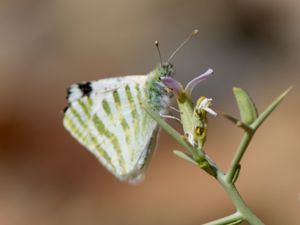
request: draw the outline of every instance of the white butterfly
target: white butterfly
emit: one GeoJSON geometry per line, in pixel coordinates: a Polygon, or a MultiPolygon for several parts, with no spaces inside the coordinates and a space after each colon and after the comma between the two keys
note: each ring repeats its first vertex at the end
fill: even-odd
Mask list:
{"type": "Polygon", "coordinates": [[[153,71],[146,75],[140,75],[103,79],[98,81],[88,82],[73,85],[69,88],[67,97],[69,104],[65,112],[63,121],[66,129],[83,145],[96,156],[105,167],[121,180],[132,181],[137,181],[142,179],[144,171],[155,148],[158,131],[158,125],[143,109],[142,104],[146,104],[155,112],[159,114],[165,114],[170,103],[172,95],[160,80],[163,77],[170,76],[173,74],[172,65],[168,63],[157,68],[153,71]]]}
{"type": "Polygon", "coordinates": [[[168,62],[175,54],[188,40],[191,36],[195,35],[198,31],[194,31],[173,53],[167,62],[159,66],[147,75],[136,75],[104,79],[96,81],[79,83],[69,87],[67,96],[68,106],[65,111],[63,122],[66,129],[84,146],[99,159],[100,162],[112,173],[121,180],[131,182],[136,182],[142,180],[146,168],[154,151],[159,129],[158,124],[147,114],[142,105],[146,104],[151,110],[160,115],[166,113],[171,101],[172,95],[170,91],[163,83],[160,79],[174,75],[173,66],[168,62]]]}

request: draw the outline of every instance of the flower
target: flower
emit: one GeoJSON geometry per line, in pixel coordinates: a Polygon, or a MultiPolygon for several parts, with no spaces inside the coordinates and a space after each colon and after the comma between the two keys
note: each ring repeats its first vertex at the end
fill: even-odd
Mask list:
{"type": "Polygon", "coordinates": [[[214,116],[217,116],[217,113],[213,110],[210,108],[208,108],[212,105],[211,101],[212,103],[212,98],[207,98],[203,96],[204,97],[200,97],[197,102],[195,109],[200,111],[203,110],[208,113],[214,116]]]}
{"type": "Polygon", "coordinates": [[[191,94],[193,90],[198,84],[206,79],[213,74],[213,70],[209,68],[206,72],[200,75],[193,79],[183,88],[183,85],[176,80],[170,77],[166,77],[161,79],[165,86],[171,90],[176,96],[178,106],[180,114],[180,121],[183,127],[184,134],[188,143],[189,143],[194,147],[201,149],[206,139],[208,123],[206,114],[208,113],[216,117],[217,113],[209,107],[212,105],[212,98],[208,98],[204,96],[202,96],[197,100],[196,104],[193,103],[191,94]]]}
{"type": "Polygon", "coordinates": [[[182,84],[180,83],[176,80],[171,77],[165,77],[161,79],[163,80],[162,81],[164,85],[170,89],[177,95],[179,95],[184,92],[184,90],[182,84]]]}
{"type": "Polygon", "coordinates": [[[213,74],[213,70],[212,69],[208,69],[206,72],[200,75],[193,79],[186,85],[185,89],[186,95],[187,93],[190,97],[191,95],[191,94],[195,86],[196,86],[201,82],[205,80],[210,76],[213,74]]]}
{"type": "Polygon", "coordinates": [[[161,79],[165,86],[166,86],[170,89],[178,96],[184,93],[189,97],[191,97],[192,92],[195,87],[201,82],[205,80],[211,75],[213,74],[213,70],[212,69],[208,69],[206,72],[200,75],[193,79],[189,82],[188,83],[184,89],[182,85],[182,84],[178,82],[178,81],[171,77],[166,77],[161,79]]]}
{"type": "MultiPolygon", "coordinates": [[[[191,97],[193,89],[200,83],[205,80],[214,73],[212,69],[208,69],[207,71],[188,82],[188,83],[184,89],[183,85],[172,77],[166,77],[162,78],[162,81],[166,87],[172,90],[176,95],[177,99],[179,102],[183,102],[186,100],[190,101],[192,105],[191,97]]],[[[192,106],[194,109],[200,113],[208,113],[216,117],[217,113],[209,107],[212,105],[212,98],[207,98],[203,96],[197,100],[196,107],[192,106]]]]}

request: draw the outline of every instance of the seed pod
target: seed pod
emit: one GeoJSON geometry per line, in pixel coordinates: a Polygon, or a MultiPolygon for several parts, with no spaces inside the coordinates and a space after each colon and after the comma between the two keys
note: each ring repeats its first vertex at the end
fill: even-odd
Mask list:
{"type": "Polygon", "coordinates": [[[242,122],[249,125],[253,123],[255,121],[258,116],[257,110],[255,105],[252,99],[251,98],[247,93],[247,92],[240,88],[234,87],[233,90],[239,109],[242,122]]]}

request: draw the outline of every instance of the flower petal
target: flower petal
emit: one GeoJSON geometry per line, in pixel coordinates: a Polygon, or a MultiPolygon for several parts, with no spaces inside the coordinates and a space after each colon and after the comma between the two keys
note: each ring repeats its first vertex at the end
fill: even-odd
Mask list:
{"type": "Polygon", "coordinates": [[[184,91],[183,88],[183,86],[176,80],[170,77],[165,77],[161,79],[165,86],[166,86],[170,89],[172,90],[178,95],[184,91]]]}
{"type": "Polygon", "coordinates": [[[207,98],[206,97],[198,99],[200,100],[196,107],[198,108],[196,109],[200,109],[198,110],[202,109],[208,113],[214,116],[217,116],[217,113],[213,110],[210,108],[209,107],[211,106],[212,102],[212,98],[207,98]]]}
{"type": "Polygon", "coordinates": [[[192,92],[195,86],[199,84],[201,82],[208,78],[209,76],[213,74],[213,70],[212,69],[208,69],[206,72],[198,76],[192,80],[187,84],[185,88],[185,92],[189,95],[191,95],[192,92]]]}
{"type": "Polygon", "coordinates": [[[213,110],[212,109],[207,107],[208,108],[203,108],[206,112],[214,116],[217,116],[217,113],[213,110]]]}

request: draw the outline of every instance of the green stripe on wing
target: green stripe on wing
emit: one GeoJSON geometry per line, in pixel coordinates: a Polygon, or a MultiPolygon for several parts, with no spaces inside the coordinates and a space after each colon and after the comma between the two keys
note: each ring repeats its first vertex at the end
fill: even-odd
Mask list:
{"type": "Polygon", "coordinates": [[[101,119],[96,115],[94,115],[92,119],[93,122],[95,127],[99,133],[99,134],[103,135],[109,140],[110,140],[113,146],[117,156],[121,171],[121,173],[125,174],[126,172],[125,165],[125,161],[122,152],[120,143],[117,136],[109,131],[106,127],[101,119]]]}
{"type": "Polygon", "coordinates": [[[84,145],[89,149],[92,151],[96,150],[104,160],[110,169],[115,173],[116,169],[112,162],[111,158],[108,154],[103,148],[94,135],[89,132],[88,123],[88,122],[83,120],[82,117],[79,112],[74,108],[78,108],[79,106],[84,113],[86,118],[90,117],[89,112],[89,106],[85,104],[82,100],[78,100],[78,105],[72,104],[76,107],[71,106],[69,109],[64,118],[64,125],[71,133],[77,139],[84,145]]]}

